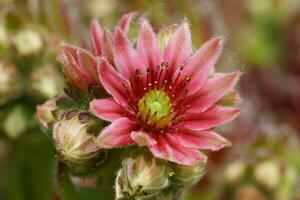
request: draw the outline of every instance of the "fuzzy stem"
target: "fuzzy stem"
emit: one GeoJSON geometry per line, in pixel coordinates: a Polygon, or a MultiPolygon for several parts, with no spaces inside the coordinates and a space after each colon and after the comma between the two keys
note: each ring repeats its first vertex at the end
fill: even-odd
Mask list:
{"type": "Polygon", "coordinates": [[[55,178],[56,184],[56,190],[61,200],[81,200],[81,198],[79,196],[78,192],[72,183],[69,176],[69,170],[67,166],[60,161],[57,161],[55,178]]]}

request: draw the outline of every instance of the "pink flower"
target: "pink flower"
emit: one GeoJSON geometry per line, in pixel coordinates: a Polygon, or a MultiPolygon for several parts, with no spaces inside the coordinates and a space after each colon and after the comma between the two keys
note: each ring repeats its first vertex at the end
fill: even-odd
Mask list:
{"type": "MultiPolygon", "coordinates": [[[[93,19],[91,23],[91,41],[93,49],[93,54],[86,50],[78,47],[66,44],[62,46],[57,58],[62,65],[64,73],[66,77],[71,88],[75,88],[79,90],[84,93],[92,93],[97,97],[101,96],[104,91],[102,91],[101,85],[97,71],[99,64],[96,56],[105,56],[113,65],[113,51],[112,53],[113,45],[113,34],[107,29],[102,30],[99,24],[96,19],[93,19]]],[[[125,16],[119,21],[118,27],[123,31],[127,31],[131,20],[135,13],[131,13],[125,16]]]]}
{"type": "MultiPolygon", "coordinates": [[[[94,51],[103,57],[98,58],[100,66],[98,72],[102,85],[112,98],[93,100],[90,104],[90,111],[101,119],[113,122],[101,132],[97,139],[99,145],[103,148],[112,148],[133,145],[146,146],[156,157],[185,165],[194,165],[201,161],[205,161],[207,157],[198,150],[201,149],[218,150],[232,143],[212,130],[214,127],[225,124],[234,119],[240,112],[239,108],[221,106],[218,102],[232,90],[240,76],[240,72],[235,72],[211,76],[210,74],[222,50],[223,42],[222,38],[214,38],[206,43],[196,52],[192,52],[191,35],[187,22],[183,22],[176,30],[169,39],[165,49],[161,52],[154,32],[151,26],[146,20],[142,20],[140,25],[136,48],[130,42],[124,29],[117,27],[113,38],[113,65],[102,51],[102,43],[94,41],[94,51]]],[[[97,38],[100,31],[94,31],[92,38],[97,38]]]]}

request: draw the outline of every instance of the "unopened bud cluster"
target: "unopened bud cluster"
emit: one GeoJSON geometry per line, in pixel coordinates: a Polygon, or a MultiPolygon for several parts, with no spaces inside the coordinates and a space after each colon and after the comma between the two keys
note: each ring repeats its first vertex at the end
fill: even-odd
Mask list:
{"type": "Polygon", "coordinates": [[[71,110],[61,114],[60,119],[54,123],[53,128],[53,133],[52,137],[54,141],[59,158],[61,159],[69,165],[75,173],[81,173],[87,171],[85,170],[91,171],[104,160],[105,156],[105,151],[102,151],[97,144],[94,135],[98,133],[93,130],[95,124],[91,116],[87,113],[76,110],[71,110]]]}
{"type": "Polygon", "coordinates": [[[187,188],[192,186],[200,180],[204,173],[204,163],[194,166],[185,166],[167,162],[153,157],[150,152],[143,151],[136,153],[130,157],[125,159],[122,164],[122,168],[118,172],[115,185],[116,191],[116,196],[117,200],[134,199],[155,199],[164,200],[173,199],[182,188],[187,188]]]}

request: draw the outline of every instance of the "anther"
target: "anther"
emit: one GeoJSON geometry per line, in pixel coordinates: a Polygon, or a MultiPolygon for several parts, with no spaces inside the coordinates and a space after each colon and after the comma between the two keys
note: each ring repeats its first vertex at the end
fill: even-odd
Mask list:
{"type": "Polygon", "coordinates": [[[184,80],[188,82],[189,80],[190,82],[191,78],[190,76],[186,76],[185,75],[184,80]]]}

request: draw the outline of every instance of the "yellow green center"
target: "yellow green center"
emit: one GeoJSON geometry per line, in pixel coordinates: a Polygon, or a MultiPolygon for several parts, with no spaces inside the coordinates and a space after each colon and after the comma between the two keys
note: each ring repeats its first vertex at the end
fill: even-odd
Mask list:
{"type": "Polygon", "coordinates": [[[164,91],[158,90],[152,90],[147,93],[140,99],[138,103],[139,115],[143,122],[145,122],[147,125],[154,126],[157,128],[162,128],[168,125],[172,118],[172,105],[168,96],[164,91]]]}

